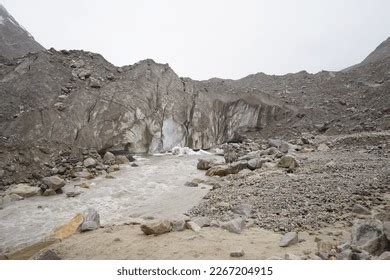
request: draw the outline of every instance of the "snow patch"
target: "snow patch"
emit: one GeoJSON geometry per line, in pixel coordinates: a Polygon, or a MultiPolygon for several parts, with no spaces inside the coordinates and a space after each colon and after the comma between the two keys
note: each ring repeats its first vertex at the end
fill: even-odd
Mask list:
{"type": "Polygon", "coordinates": [[[2,24],[4,24],[4,19],[1,15],[0,18],[0,24],[4,25],[2,24]]]}
{"type": "Polygon", "coordinates": [[[208,152],[203,150],[195,151],[188,147],[181,147],[177,146],[173,148],[172,149],[172,155],[182,156],[185,155],[210,155],[212,154],[208,152]]]}

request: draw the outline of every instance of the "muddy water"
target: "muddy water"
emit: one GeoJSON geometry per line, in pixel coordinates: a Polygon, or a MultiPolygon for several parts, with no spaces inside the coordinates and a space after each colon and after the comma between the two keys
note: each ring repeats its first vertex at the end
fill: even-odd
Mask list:
{"type": "Polygon", "coordinates": [[[207,158],[211,155],[189,155],[181,156],[166,155],[137,159],[138,168],[123,164],[120,171],[114,173],[115,179],[98,178],[88,181],[93,184],[89,190],[73,186],[80,182],[72,182],[63,187],[64,191],[76,189],[82,191],[82,194],[74,198],[67,198],[65,194],[46,197],[39,196],[11,203],[0,211],[0,253],[9,251],[21,246],[35,243],[48,236],[55,228],[71,219],[75,214],[84,210],[89,207],[95,208],[100,214],[102,224],[119,224],[127,221],[132,217],[165,217],[184,213],[199,202],[208,191],[209,186],[195,187],[188,187],[183,184],[195,178],[204,178],[204,172],[197,170],[196,165],[198,158],[207,158]]]}

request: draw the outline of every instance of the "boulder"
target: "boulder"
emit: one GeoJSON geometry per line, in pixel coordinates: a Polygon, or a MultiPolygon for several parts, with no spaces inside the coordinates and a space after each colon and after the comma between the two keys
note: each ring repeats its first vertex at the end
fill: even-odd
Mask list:
{"type": "Polygon", "coordinates": [[[318,152],[319,151],[327,151],[331,149],[326,145],[327,144],[322,143],[317,147],[318,152]]]}
{"type": "Polygon", "coordinates": [[[93,174],[86,170],[78,172],[76,172],[74,173],[74,177],[78,178],[91,179],[94,177],[93,174]]]}
{"type": "Polygon", "coordinates": [[[49,176],[51,177],[46,177],[42,179],[42,183],[48,187],[50,189],[54,191],[58,191],[59,190],[63,187],[65,186],[66,182],[61,177],[57,176],[49,176]]]}
{"type": "Polygon", "coordinates": [[[214,166],[208,169],[206,173],[207,176],[218,176],[222,177],[231,174],[230,171],[230,167],[227,165],[217,165],[219,166],[214,166]]]}
{"type": "Polygon", "coordinates": [[[382,253],[377,259],[380,260],[390,260],[390,251],[386,251],[382,253]]]}
{"type": "Polygon", "coordinates": [[[354,224],[352,228],[351,239],[351,245],[362,249],[373,255],[378,255],[382,253],[388,245],[388,241],[385,236],[384,229],[382,223],[378,220],[372,219],[367,220],[357,220],[354,224]]]}
{"type": "Polygon", "coordinates": [[[278,164],[274,162],[267,162],[263,163],[262,167],[266,169],[271,169],[276,168],[278,164]]]}
{"type": "Polygon", "coordinates": [[[54,105],[55,108],[59,111],[64,111],[66,108],[65,104],[62,102],[56,102],[54,105]]]}
{"type": "Polygon", "coordinates": [[[17,194],[13,194],[15,193],[9,195],[9,197],[11,202],[23,200],[24,198],[21,196],[17,194]]]}
{"type": "Polygon", "coordinates": [[[55,230],[51,237],[58,239],[62,239],[68,237],[72,235],[78,231],[83,221],[83,217],[82,214],[78,213],[71,220],[55,229],[55,230]]]}
{"type": "Polygon", "coordinates": [[[299,166],[298,161],[293,156],[289,155],[284,155],[280,160],[278,163],[278,166],[283,168],[287,168],[291,170],[293,170],[299,166]]]}
{"type": "Polygon", "coordinates": [[[188,187],[197,187],[200,185],[198,183],[194,182],[186,182],[184,185],[188,187]]]}
{"type": "Polygon", "coordinates": [[[101,84],[99,80],[93,77],[92,76],[89,80],[89,83],[90,87],[95,88],[101,88],[101,84]]]}
{"type": "Polygon", "coordinates": [[[171,223],[172,231],[182,231],[184,230],[186,226],[186,222],[184,218],[176,217],[178,218],[175,218],[171,219],[171,223]]]}
{"type": "Polygon", "coordinates": [[[42,251],[41,251],[32,257],[32,259],[37,260],[61,260],[61,258],[54,250],[50,249],[42,251]]]}
{"type": "Polygon", "coordinates": [[[232,212],[242,216],[245,217],[249,217],[251,213],[253,207],[252,206],[252,205],[246,203],[242,203],[232,209],[232,212]]]}
{"type": "Polygon", "coordinates": [[[283,153],[288,153],[290,148],[290,145],[288,143],[284,142],[279,146],[279,151],[283,153]]]}
{"type": "Polygon", "coordinates": [[[216,148],[215,150],[215,154],[220,156],[224,156],[224,150],[219,148],[216,148]]]}
{"type": "Polygon", "coordinates": [[[0,170],[0,179],[4,177],[5,175],[5,170],[1,169],[0,170]]]}
{"type": "Polygon", "coordinates": [[[120,166],[117,164],[115,164],[111,166],[107,169],[107,172],[111,173],[112,172],[118,171],[120,170],[120,166]]]}
{"type": "Polygon", "coordinates": [[[262,154],[263,156],[263,151],[253,151],[243,156],[239,157],[239,160],[249,160],[257,158],[260,158],[262,154]]]}
{"type": "Polygon", "coordinates": [[[81,80],[85,80],[85,79],[90,77],[92,75],[92,71],[89,69],[83,69],[79,71],[77,71],[77,75],[81,80]]]}
{"type": "Polygon", "coordinates": [[[106,152],[103,157],[103,162],[106,164],[114,164],[115,162],[115,156],[114,154],[110,152],[106,152]]]}
{"type": "Polygon", "coordinates": [[[55,191],[52,189],[47,189],[41,194],[44,196],[49,196],[56,195],[56,191],[55,191]]]}
{"type": "Polygon", "coordinates": [[[90,157],[86,159],[85,159],[83,163],[83,165],[87,168],[95,167],[97,163],[96,160],[90,157]]]}
{"type": "Polygon", "coordinates": [[[88,182],[83,182],[77,185],[76,186],[86,189],[90,189],[92,186],[92,184],[88,182]]]}
{"type": "Polygon", "coordinates": [[[189,221],[186,223],[186,227],[197,233],[200,232],[201,228],[198,224],[193,221],[189,221]]]}
{"type": "Polygon", "coordinates": [[[230,257],[239,258],[239,257],[243,257],[245,254],[244,250],[242,249],[237,249],[239,250],[234,250],[230,252],[230,257]]]}
{"type": "Polygon", "coordinates": [[[370,215],[371,213],[371,211],[367,208],[359,204],[355,204],[352,209],[352,212],[356,214],[365,215],[370,215]]]}
{"type": "Polygon", "coordinates": [[[230,174],[235,174],[241,171],[242,170],[246,169],[248,166],[248,162],[246,161],[237,161],[239,162],[235,162],[230,164],[229,163],[230,171],[231,169],[230,174]]]}
{"type": "Polygon", "coordinates": [[[384,233],[388,241],[390,242],[390,221],[386,221],[384,222],[383,223],[383,227],[384,233]]]}
{"type": "Polygon", "coordinates": [[[314,136],[310,134],[306,133],[303,133],[301,137],[301,140],[303,144],[312,144],[313,142],[314,136]]]}
{"type": "Polygon", "coordinates": [[[282,145],[283,141],[279,139],[268,139],[268,145],[271,147],[279,148],[282,145]]]}
{"type": "Polygon", "coordinates": [[[220,226],[222,228],[229,231],[230,232],[238,234],[241,233],[245,225],[245,220],[241,218],[237,218],[227,222],[221,223],[220,226]]]}
{"type": "Polygon", "coordinates": [[[88,208],[83,214],[83,221],[80,227],[80,231],[82,232],[94,230],[100,227],[100,216],[96,210],[92,208],[88,208]]]}
{"type": "Polygon", "coordinates": [[[264,162],[264,160],[259,158],[253,158],[248,161],[248,168],[251,170],[253,170],[261,168],[264,162]]]}
{"type": "Polygon", "coordinates": [[[281,152],[275,147],[271,147],[267,149],[260,152],[260,156],[267,155],[275,155],[281,152]]]}
{"type": "Polygon", "coordinates": [[[224,154],[224,158],[226,163],[231,163],[237,160],[238,158],[238,154],[233,149],[229,148],[230,149],[225,150],[224,154]]]}
{"type": "Polygon", "coordinates": [[[206,217],[195,217],[190,220],[194,222],[198,225],[198,226],[202,228],[203,227],[209,227],[211,222],[210,218],[206,217]]]}
{"type": "Polygon", "coordinates": [[[77,196],[81,194],[83,192],[77,191],[69,191],[65,193],[66,196],[70,198],[76,197],[77,196]]]}
{"type": "Polygon", "coordinates": [[[119,155],[115,157],[115,162],[118,164],[129,164],[130,162],[128,158],[126,156],[122,155],[119,155]]]}
{"type": "Polygon", "coordinates": [[[218,165],[214,166],[207,170],[206,175],[209,176],[220,176],[220,177],[229,175],[230,174],[236,174],[247,167],[247,161],[238,161],[240,162],[236,162],[226,165],[218,165]]]}
{"type": "Polygon", "coordinates": [[[287,260],[302,260],[302,257],[300,256],[289,253],[287,253],[284,255],[284,259],[287,260]]]}
{"type": "Polygon", "coordinates": [[[285,234],[284,234],[281,239],[279,243],[279,246],[282,247],[287,247],[298,243],[298,233],[296,232],[289,232],[285,234]]]}
{"type": "Polygon", "coordinates": [[[39,187],[35,187],[25,184],[18,184],[10,189],[9,194],[9,195],[13,195],[14,194],[23,197],[23,198],[30,197],[34,196],[39,194],[40,190],[40,188],[39,187]]]}
{"type": "Polygon", "coordinates": [[[172,230],[172,226],[170,221],[166,220],[161,220],[157,221],[148,223],[145,223],[141,225],[141,229],[145,235],[159,235],[170,232],[172,230]]]}
{"type": "Polygon", "coordinates": [[[211,160],[199,159],[197,165],[197,169],[202,170],[207,170],[211,168],[214,162],[211,160]]]}

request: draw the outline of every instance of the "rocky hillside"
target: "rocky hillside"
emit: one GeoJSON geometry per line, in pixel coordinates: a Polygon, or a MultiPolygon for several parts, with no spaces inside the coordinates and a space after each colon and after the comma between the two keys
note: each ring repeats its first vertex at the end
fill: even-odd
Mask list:
{"type": "Polygon", "coordinates": [[[7,11],[0,3],[0,56],[3,56],[9,58],[21,57],[29,52],[39,51],[44,49],[39,43],[35,41],[31,34],[22,27],[7,11]]]}
{"type": "Polygon", "coordinates": [[[360,66],[368,64],[376,63],[384,60],[390,57],[390,36],[389,38],[383,42],[372,52],[359,64],[350,67],[344,70],[345,71],[350,71],[355,69],[360,66]]]}

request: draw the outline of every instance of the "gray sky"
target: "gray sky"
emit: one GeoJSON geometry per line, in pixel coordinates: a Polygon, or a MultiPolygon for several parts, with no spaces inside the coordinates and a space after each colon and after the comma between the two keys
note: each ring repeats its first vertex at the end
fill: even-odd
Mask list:
{"type": "Polygon", "coordinates": [[[212,77],[231,78],[240,78],[253,73],[282,74],[304,70],[315,72],[323,70],[339,70],[360,62],[380,43],[390,36],[390,0],[384,0],[256,0],[154,0],[97,0],[93,1],[79,0],[0,0],[9,12],[46,48],[53,47],[57,49],[82,49],[100,53],[109,61],[118,66],[132,64],[142,59],[151,58],[160,63],[168,63],[179,76],[188,76],[194,79],[207,79],[212,77]]]}

